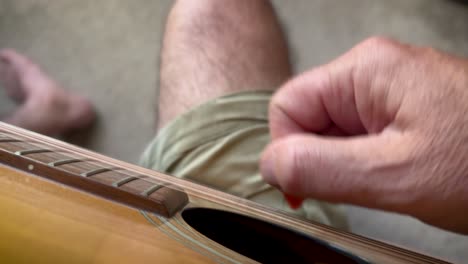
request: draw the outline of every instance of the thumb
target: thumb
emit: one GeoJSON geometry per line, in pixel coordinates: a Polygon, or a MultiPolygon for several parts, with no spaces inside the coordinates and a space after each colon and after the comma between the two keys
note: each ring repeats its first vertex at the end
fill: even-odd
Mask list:
{"type": "Polygon", "coordinates": [[[283,192],[298,197],[325,200],[330,202],[349,203],[363,206],[390,210],[401,209],[405,201],[397,200],[404,196],[397,193],[407,190],[404,180],[411,167],[410,147],[411,141],[396,131],[390,131],[384,130],[381,134],[343,138],[329,137],[307,134],[297,134],[276,140],[267,147],[262,155],[260,167],[264,179],[271,184],[280,188],[283,192]]]}

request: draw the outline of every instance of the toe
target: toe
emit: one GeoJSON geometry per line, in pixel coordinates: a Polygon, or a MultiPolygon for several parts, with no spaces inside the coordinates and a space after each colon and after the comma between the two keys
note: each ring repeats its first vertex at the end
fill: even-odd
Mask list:
{"type": "Polygon", "coordinates": [[[26,59],[27,61],[26,57],[20,54],[14,50],[12,49],[2,49],[4,50],[0,50],[0,60],[7,63],[11,63],[15,62],[20,63],[25,63],[26,59]]]}
{"type": "Polygon", "coordinates": [[[22,69],[24,69],[28,63],[28,60],[13,50],[9,49],[5,49],[0,51],[0,80],[9,97],[18,103],[23,102],[26,96],[26,92],[21,85],[21,77],[22,69]]]}
{"type": "Polygon", "coordinates": [[[12,49],[4,49],[0,51],[0,61],[6,64],[14,70],[18,72],[19,74],[26,73],[32,70],[39,70],[39,67],[28,58],[12,49]]]}

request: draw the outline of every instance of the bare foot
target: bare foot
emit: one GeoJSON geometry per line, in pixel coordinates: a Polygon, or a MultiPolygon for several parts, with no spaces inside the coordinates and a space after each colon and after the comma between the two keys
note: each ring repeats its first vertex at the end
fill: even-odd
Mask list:
{"type": "Polygon", "coordinates": [[[9,116],[3,119],[5,122],[47,135],[58,136],[74,130],[82,129],[90,125],[95,120],[95,113],[91,104],[88,100],[65,90],[58,84],[44,73],[39,67],[24,56],[12,50],[0,50],[0,82],[4,87],[8,95],[19,104],[18,109],[9,116]]]}

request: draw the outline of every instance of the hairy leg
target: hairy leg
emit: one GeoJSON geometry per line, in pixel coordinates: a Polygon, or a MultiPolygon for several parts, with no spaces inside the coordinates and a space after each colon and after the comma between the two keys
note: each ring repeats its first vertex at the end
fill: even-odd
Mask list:
{"type": "Polygon", "coordinates": [[[39,67],[27,58],[13,50],[0,50],[0,82],[8,94],[18,105],[17,109],[9,115],[2,118],[2,121],[37,132],[53,136],[57,136],[73,130],[85,128],[94,120],[95,114],[90,102],[86,99],[80,96],[71,93],[65,90],[57,83],[43,72],[39,67]]]}
{"type": "Polygon", "coordinates": [[[163,127],[169,121],[193,107],[213,98],[240,91],[251,90],[273,89],[290,77],[291,73],[287,44],[273,9],[269,1],[259,0],[178,0],[174,5],[168,18],[161,57],[159,119],[159,128],[163,127]]]}

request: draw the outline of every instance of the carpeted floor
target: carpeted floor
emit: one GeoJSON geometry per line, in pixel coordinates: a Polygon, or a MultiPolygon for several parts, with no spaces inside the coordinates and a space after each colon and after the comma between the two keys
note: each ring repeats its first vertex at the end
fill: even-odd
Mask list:
{"type": "MultiPolygon", "coordinates": [[[[118,1],[110,0],[93,1],[89,0],[0,0],[0,47],[10,47],[20,50],[42,64],[48,72],[62,82],[68,88],[89,96],[97,106],[99,121],[91,133],[85,136],[77,136],[70,138],[74,142],[123,160],[134,162],[145,145],[154,135],[158,59],[163,23],[171,2],[167,0],[118,1]]],[[[392,36],[406,42],[422,45],[430,45],[463,56],[468,56],[468,7],[446,0],[356,0],[350,1],[328,0],[303,0],[287,1],[275,0],[275,4],[288,33],[293,51],[294,64],[298,72],[331,60],[365,38],[374,34],[392,36]]],[[[414,249],[461,263],[468,262],[468,238],[437,230],[410,218],[364,209],[349,207],[350,220],[354,232],[404,245],[414,249]]],[[[4,113],[13,107],[4,95],[0,95],[0,113],[4,113]]]]}

